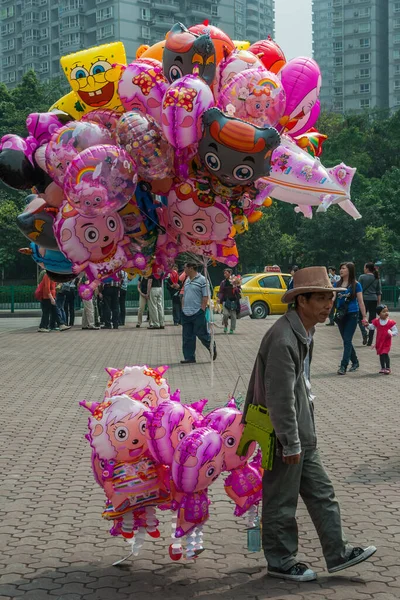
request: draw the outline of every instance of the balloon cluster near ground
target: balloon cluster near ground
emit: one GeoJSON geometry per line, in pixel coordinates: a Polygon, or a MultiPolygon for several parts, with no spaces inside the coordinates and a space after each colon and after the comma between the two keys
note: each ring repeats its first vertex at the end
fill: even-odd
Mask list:
{"type": "Polygon", "coordinates": [[[294,204],[295,209],[311,219],[313,205],[321,213],[336,203],[354,218],[361,217],[350,199],[350,187],[355,170],[342,163],[326,169],[320,160],[325,135],[314,128],[320,112],[319,95],[322,75],[315,60],[301,56],[287,62],[281,48],[270,38],[251,45],[243,41],[233,42],[223,31],[207,23],[188,28],[177,22],[162,41],[151,47],[139,47],[136,58],[128,64],[121,41],[63,56],[60,64],[73,89],[45,112],[27,115],[27,138],[8,133],[0,140],[0,179],[10,187],[29,191],[24,212],[18,218],[18,227],[31,243],[25,251],[46,268],[53,280],[62,281],[84,272],[85,280],[78,289],[82,298],[89,300],[100,283],[124,269],[131,275],[166,275],[179,254],[195,254],[202,260],[219,261],[233,268],[239,261],[235,238],[263,216],[261,208],[270,206],[273,199],[294,204]]]}
{"type": "Polygon", "coordinates": [[[234,515],[245,519],[243,523],[250,528],[257,522],[257,509],[262,493],[261,453],[256,451],[256,442],[251,442],[242,457],[237,453],[244,426],[242,422],[243,416],[234,399],[204,415],[207,399],[185,404],[178,389],[172,394],[165,375],[168,367],[131,366],[120,370],[112,368],[106,369],[110,377],[103,400],[99,402],[84,400],[79,404],[89,411],[87,439],[92,450],[91,459],[94,478],[104,491],[106,499],[102,517],[111,522],[110,534],[130,540],[133,554],[138,554],[145,540],[160,537],[158,513],[163,510],[171,515],[172,538],[168,551],[172,560],[196,558],[203,550],[203,527],[211,512],[208,490],[222,472],[226,472],[225,491],[235,504],[234,515]]]}

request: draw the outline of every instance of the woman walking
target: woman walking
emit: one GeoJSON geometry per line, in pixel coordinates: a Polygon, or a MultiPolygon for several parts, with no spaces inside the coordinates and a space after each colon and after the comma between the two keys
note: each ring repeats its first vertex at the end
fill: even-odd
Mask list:
{"type": "Polygon", "coordinates": [[[337,372],[338,375],[345,375],[350,360],[352,364],[349,370],[351,372],[356,371],[359,367],[359,361],[352,343],[353,337],[357,327],[358,317],[360,311],[361,313],[363,325],[368,325],[368,321],[366,318],[366,312],[362,294],[362,285],[356,280],[354,263],[350,262],[345,262],[340,265],[340,280],[333,286],[340,288],[347,288],[345,292],[338,292],[337,296],[336,305],[337,312],[335,317],[343,342],[343,354],[340,366],[337,372]]]}
{"type": "MultiPolygon", "coordinates": [[[[372,262],[367,262],[364,266],[364,274],[360,275],[359,282],[362,286],[363,298],[369,322],[371,322],[376,318],[377,314],[376,310],[378,305],[381,303],[381,296],[382,294],[381,283],[378,270],[372,262]]],[[[363,337],[363,345],[371,346],[373,342],[374,330],[369,330],[369,333],[360,320],[359,326],[363,337]]]]}

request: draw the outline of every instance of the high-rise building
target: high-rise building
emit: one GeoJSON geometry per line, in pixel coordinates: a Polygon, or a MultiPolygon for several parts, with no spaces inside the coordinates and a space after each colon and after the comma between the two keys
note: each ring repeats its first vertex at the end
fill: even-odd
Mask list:
{"type": "Polygon", "coordinates": [[[358,111],[370,108],[384,109],[389,106],[388,70],[390,41],[388,35],[389,23],[392,18],[388,11],[389,4],[398,4],[400,9],[400,2],[391,3],[386,0],[313,0],[313,54],[322,71],[321,103],[324,108],[339,112],[358,111]]]}
{"type": "Polygon", "coordinates": [[[93,46],[119,40],[124,43],[128,60],[134,60],[136,49],[142,44],[151,44],[163,38],[174,23],[180,21],[189,26],[207,20],[218,26],[235,39],[248,39],[252,42],[274,34],[274,0],[57,0],[2,0],[0,4],[0,80],[11,87],[17,84],[25,73],[32,68],[43,81],[62,75],[59,63],[60,56],[93,46]]]}
{"type": "Polygon", "coordinates": [[[389,45],[389,53],[388,62],[389,68],[388,81],[389,107],[393,109],[398,109],[400,106],[400,1],[390,0],[389,1],[388,13],[389,17],[388,39],[389,45]]]}

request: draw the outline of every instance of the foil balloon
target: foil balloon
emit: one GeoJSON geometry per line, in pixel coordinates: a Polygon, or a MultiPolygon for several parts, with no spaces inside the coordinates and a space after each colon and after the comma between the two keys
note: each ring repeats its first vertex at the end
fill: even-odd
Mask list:
{"type": "Polygon", "coordinates": [[[294,137],[294,140],[298,146],[307,152],[312,156],[316,157],[320,157],[322,153],[323,149],[323,144],[327,139],[328,136],[320,133],[316,130],[312,130],[303,134],[294,137]]]}
{"type": "Polygon", "coordinates": [[[206,22],[189,27],[189,31],[198,35],[209,35],[215,47],[216,59],[217,66],[224,57],[235,49],[235,44],[227,34],[219,28],[206,22]]]}
{"type": "Polygon", "coordinates": [[[51,272],[62,274],[69,274],[72,280],[74,276],[72,269],[73,265],[72,262],[67,259],[62,252],[55,250],[51,250],[43,248],[32,242],[31,242],[29,248],[23,248],[19,250],[22,253],[31,256],[35,262],[51,272]]]}
{"type": "Polygon", "coordinates": [[[183,149],[195,143],[200,139],[202,132],[202,125],[201,118],[205,111],[211,107],[214,103],[213,95],[208,85],[201,79],[194,75],[186,75],[171,84],[164,97],[163,103],[162,126],[164,134],[169,143],[175,148],[179,150],[183,149]]]}
{"type": "Polygon", "coordinates": [[[199,35],[191,32],[181,23],[176,23],[168,33],[166,43],[163,54],[163,72],[168,81],[172,83],[186,75],[197,73],[210,86],[214,79],[216,70],[216,55],[214,45],[209,32],[199,35]]]}
{"type": "Polygon", "coordinates": [[[53,226],[55,217],[57,210],[47,205],[44,199],[33,193],[26,198],[26,202],[27,206],[21,214],[16,217],[17,225],[22,234],[30,241],[35,243],[42,248],[53,250],[60,250],[53,231],[53,226]]]}
{"type": "Polygon", "coordinates": [[[29,134],[38,144],[40,146],[49,142],[52,136],[59,128],[68,123],[71,119],[69,115],[62,111],[57,110],[52,112],[42,113],[32,113],[27,117],[26,126],[29,134]]]}
{"type": "Polygon", "coordinates": [[[116,138],[119,145],[124,148],[135,162],[137,166],[138,175],[146,180],[159,179],[163,179],[172,175],[174,157],[172,148],[165,139],[163,135],[160,127],[157,123],[151,116],[142,114],[138,111],[132,111],[124,114],[119,121],[116,131],[116,138]]]}
{"type": "Polygon", "coordinates": [[[176,507],[178,511],[177,524],[175,535],[178,539],[188,534],[208,519],[209,513],[209,502],[207,492],[208,487],[215,481],[223,470],[224,452],[224,447],[221,436],[211,428],[201,427],[191,432],[182,439],[174,454],[172,465],[172,476],[174,485],[176,489],[176,507]]]}
{"type": "Polygon", "coordinates": [[[161,117],[162,101],[165,93],[169,85],[168,81],[164,75],[161,63],[154,61],[155,65],[143,59],[131,63],[124,71],[119,82],[119,94],[125,111],[139,110],[145,115],[149,115],[155,119],[158,123],[161,123],[161,117]]]}
{"type": "Polygon", "coordinates": [[[155,59],[161,62],[163,57],[164,47],[165,49],[166,40],[164,39],[150,46],[144,44],[139,47],[136,52],[136,59],[143,59],[148,58],[155,59]]]}
{"type": "Polygon", "coordinates": [[[316,104],[313,107],[310,112],[305,115],[301,118],[294,124],[292,128],[288,134],[293,138],[303,134],[313,128],[319,117],[321,108],[320,100],[317,100],[316,104]]]}
{"type": "Polygon", "coordinates": [[[262,68],[263,66],[262,62],[253,54],[245,50],[241,50],[232,52],[224,57],[217,66],[216,75],[212,88],[216,100],[218,100],[219,96],[224,88],[235,75],[247,69],[262,68]]]}
{"type": "MultiPolygon", "coordinates": [[[[318,65],[312,58],[300,57],[291,60],[284,66],[280,72],[280,77],[284,88],[286,92],[286,108],[285,113],[281,119],[277,130],[291,133],[299,120],[304,118],[310,112],[317,102],[321,86],[321,73],[318,65]]],[[[308,128],[312,127],[309,123],[308,128]]]]}
{"type": "Polygon", "coordinates": [[[129,242],[129,238],[124,237],[123,222],[117,212],[97,215],[89,217],[78,212],[67,201],[60,209],[55,221],[54,228],[59,247],[65,256],[72,261],[74,274],[85,272],[88,282],[79,286],[79,292],[82,298],[86,300],[92,297],[95,290],[103,280],[115,276],[124,266],[130,266],[125,247],[129,242]]]}
{"type": "Polygon", "coordinates": [[[108,368],[106,370],[110,377],[105,392],[105,397],[108,398],[116,395],[125,394],[131,397],[143,390],[147,390],[146,395],[141,398],[141,402],[152,408],[165,401],[169,400],[170,396],[170,390],[167,381],[163,376],[169,367],[161,366],[154,369],[145,365],[143,366],[133,366],[122,369],[108,368]]]}
{"type": "Polygon", "coordinates": [[[110,133],[112,137],[114,137],[114,133],[118,122],[121,115],[121,113],[115,111],[110,109],[96,109],[82,116],[81,122],[89,122],[96,123],[106,128],[110,133]]]}
{"type": "Polygon", "coordinates": [[[276,74],[281,70],[286,63],[286,59],[282,50],[276,42],[269,37],[267,39],[258,41],[250,46],[248,50],[258,57],[261,61],[266,69],[276,74]]]}
{"type": "Polygon", "coordinates": [[[112,212],[120,209],[127,204],[135,192],[137,180],[136,165],[125,150],[111,145],[100,145],[90,147],[78,154],[72,161],[67,170],[64,180],[64,191],[71,205],[78,211],[89,216],[94,216],[112,212]]]}
{"type": "Polygon", "coordinates": [[[46,168],[48,173],[59,185],[63,185],[65,174],[68,167],[74,158],[83,150],[91,146],[102,144],[112,144],[112,139],[110,133],[106,128],[95,123],[74,121],[57,130],[53,135],[47,145],[45,154],[46,168]]]}
{"type": "Polygon", "coordinates": [[[280,136],[274,128],[260,128],[236,118],[228,116],[215,107],[205,112],[203,117],[204,131],[199,147],[199,155],[206,169],[226,186],[246,185],[269,173],[271,166],[271,159],[272,151],[280,144],[280,136]]]}
{"type": "Polygon", "coordinates": [[[274,74],[262,69],[249,69],[235,75],[223,89],[219,96],[217,106],[225,112],[231,115],[244,120],[260,127],[276,126],[283,114],[285,109],[286,99],[285,91],[279,79],[274,74]]]}

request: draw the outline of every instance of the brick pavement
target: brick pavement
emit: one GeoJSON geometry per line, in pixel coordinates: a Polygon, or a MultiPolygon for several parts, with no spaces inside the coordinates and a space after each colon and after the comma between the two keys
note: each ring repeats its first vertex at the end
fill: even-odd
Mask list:
{"type": "Polygon", "coordinates": [[[236,336],[216,335],[219,351],[211,384],[211,367],[203,348],[199,348],[197,365],[180,366],[180,329],[169,326],[163,331],[134,330],[132,323],[118,331],[73,331],[40,335],[23,319],[0,335],[2,386],[0,401],[2,420],[0,466],[1,495],[0,534],[0,600],[19,598],[26,600],[95,600],[108,599],[163,600],[182,599],[261,600],[266,598],[300,600],[388,600],[400,598],[399,524],[400,482],[398,389],[400,377],[400,345],[395,338],[392,356],[394,374],[389,377],[377,376],[378,360],[373,350],[361,347],[357,336],[361,366],[358,372],[339,379],[335,374],[340,355],[340,344],[337,329],[318,327],[313,367],[313,384],[316,395],[316,416],[321,451],[341,502],[344,525],[351,541],[378,545],[378,552],[369,562],[332,577],[325,571],[317,536],[302,504],[299,510],[301,554],[320,573],[318,582],[293,584],[267,578],[263,554],[247,552],[243,523],[233,517],[233,506],[224,496],[221,477],[212,489],[211,517],[204,529],[206,550],[195,564],[170,563],[167,553],[170,531],[168,521],[163,526],[163,538],[146,543],[140,556],[117,568],[110,565],[126,553],[124,541],[108,536],[108,524],[100,518],[103,497],[91,474],[88,445],[83,438],[88,416],[77,406],[80,398],[99,400],[107,380],[103,367],[140,363],[170,364],[169,379],[172,388],[179,387],[186,401],[209,396],[211,408],[225,401],[241,374],[240,388],[244,393],[259,343],[272,321],[240,321],[236,336]]]}

